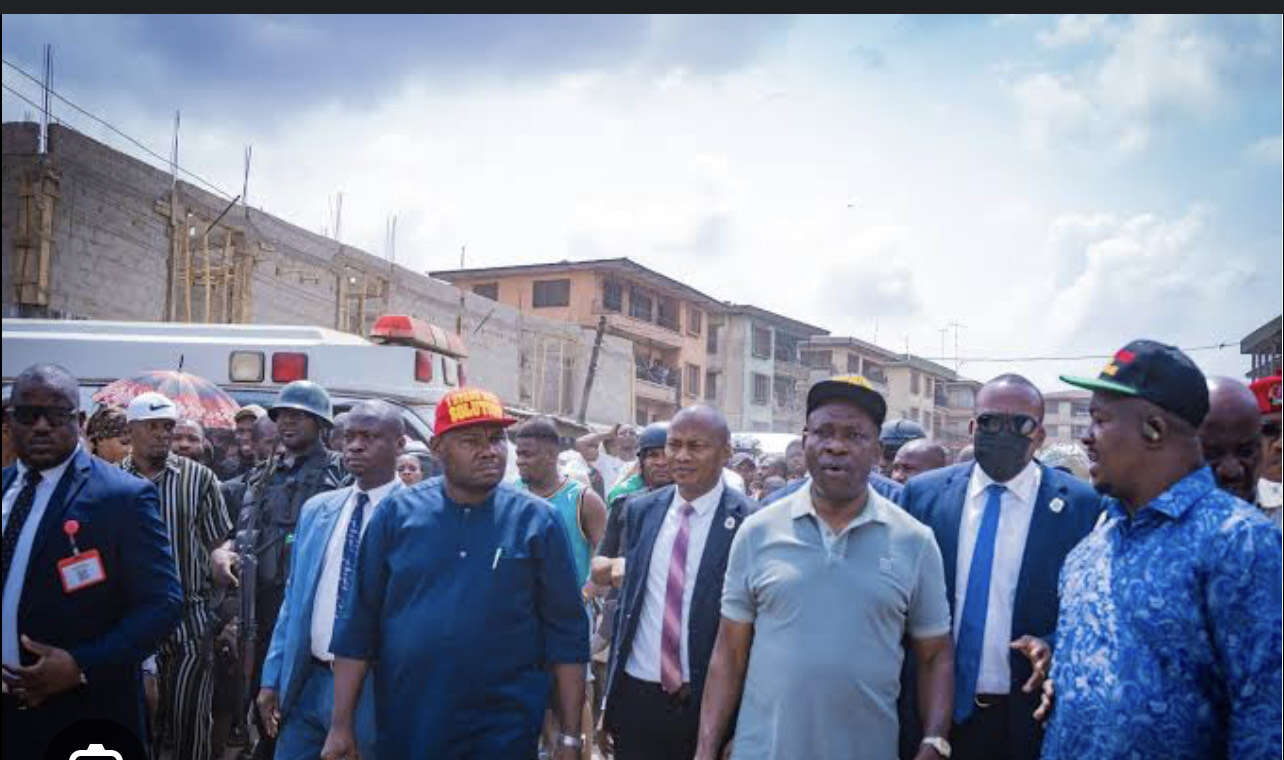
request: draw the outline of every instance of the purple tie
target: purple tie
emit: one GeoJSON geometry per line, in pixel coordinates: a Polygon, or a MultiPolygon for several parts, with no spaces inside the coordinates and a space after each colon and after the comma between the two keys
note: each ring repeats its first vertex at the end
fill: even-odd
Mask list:
{"type": "Polygon", "coordinates": [[[664,691],[671,694],[676,693],[683,685],[681,658],[682,616],[686,569],[686,560],[690,527],[690,516],[695,512],[691,504],[683,504],[680,509],[681,522],[673,544],[666,586],[666,599],[661,642],[661,684],[664,691]]]}

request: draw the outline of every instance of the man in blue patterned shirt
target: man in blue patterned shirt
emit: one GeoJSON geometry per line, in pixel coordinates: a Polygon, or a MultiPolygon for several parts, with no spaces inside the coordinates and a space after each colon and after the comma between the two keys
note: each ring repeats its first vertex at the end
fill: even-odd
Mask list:
{"type": "Polygon", "coordinates": [[[1248,504],[1218,488],[1212,472],[1204,463],[1197,432],[1210,406],[1204,375],[1178,348],[1139,339],[1118,352],[1096,379],[1061,378],[1094,391],[1090,407],[1092,423],[1085,438],[1094,486],[1108,497],[1104,522],[1069,554],[1060,577],[1060,613],[1052,673],[1056,696],[1043,747],[1043,760],[1067,760],[1158,757],[1195,760],[1281,757],[1281,592],[1279,582],[1262,582],[1281,576],[1281,532],[1248,504]]]}

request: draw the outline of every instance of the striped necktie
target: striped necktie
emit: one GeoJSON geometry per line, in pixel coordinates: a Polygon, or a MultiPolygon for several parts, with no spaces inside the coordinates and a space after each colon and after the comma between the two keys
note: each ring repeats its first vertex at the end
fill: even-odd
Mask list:
{"type": "Polygon", "coordinates": [[[683,617],[683,603],[686,575],[686,561],[690,530],[690,517],[695,510],[689,503],[680,507],[680,525],[673,544],[666,586],[666,599],[661,641],[661,686],[666,693],[676,693],[682,686],[681,645],[683,617]]]}

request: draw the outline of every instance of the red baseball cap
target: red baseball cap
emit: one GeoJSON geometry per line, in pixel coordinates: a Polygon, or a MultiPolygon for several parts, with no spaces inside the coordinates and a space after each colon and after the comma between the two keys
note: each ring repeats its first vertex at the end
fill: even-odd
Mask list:
{"type": "Polygon", "coordinates": [[[448,392],[437,405],[433,434],[439,435],[454,429],[486,423],[497,424],[505,427],[514,424],[517,420],[506,415],[498,396],[490,391],[474,388],[461,388],[448,392]]]}
{"type": "Polygon", "coordinates": [[[1257,399],[1260,414],[1269,414],[1281,411],[1281,376],[1277,375],[1258,379],[1252,382],[1250,387],[1257,399]]]}

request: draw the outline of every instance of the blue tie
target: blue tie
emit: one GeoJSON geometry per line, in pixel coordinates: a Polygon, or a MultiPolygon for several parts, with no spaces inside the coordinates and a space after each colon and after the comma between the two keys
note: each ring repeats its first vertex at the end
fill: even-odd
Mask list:
{"type": "Polygon", "coordinates": [[[972,713],[975,696],[988,606],[988,596],[1002,496],[1006,486],[992,483],[987,489],[987,500],[974,547],[955,649],[955,668],[954,723],[961,723],[972,713]]]}
{"type": "Polygon", "coordinates": [[[361,532],[365,506],[369,503],[369,495],[364,492],[358,492],[356,505],[351,515],[346,531],[340,573],[335,615],[336,619],[343,616],[350,596],[360,542],[361,532]]]}

